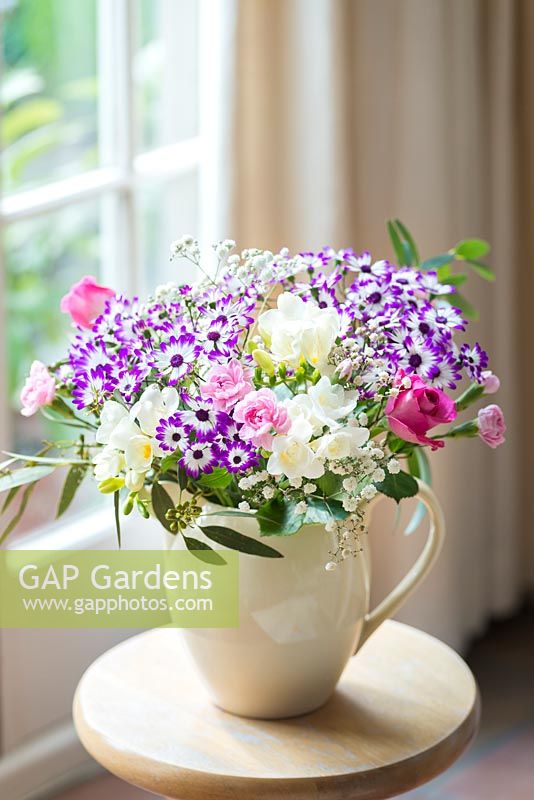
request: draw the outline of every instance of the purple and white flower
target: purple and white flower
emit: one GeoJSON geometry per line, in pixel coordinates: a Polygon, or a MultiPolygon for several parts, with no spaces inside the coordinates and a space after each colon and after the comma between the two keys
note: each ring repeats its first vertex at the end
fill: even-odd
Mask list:
{"type": "Polygon", "coordinates": [[[216,459],[212,443],[205,441],[194,441],[189,444],[184,451],[182,457],[178,463],[186,472],[191,478],[198,478],[201,473],[211,473],[216,463],[216,459]]]}
{"type": "Polygon", "coordinates": [[[464,343],[460,349],[460,358],[470,378],[477,382],[481,382],[482,378],[482,371],[486,369],[488,365],[488,357],[477,341],[472,347],[464,343]]]}
{"type": "Polygon", "coordinates": [[[177,338],[172,336],[165,342],[161,343],[159,352],[156,356],[154,364],[159,371],[161,376],[165,376],[168,380],[169,385],[175,385],[178,381],[192,370],[195,362],[198,358],[202,349],[196,342],[195,337],[191,334],[183,334],[177,338]]]}
{"type": "Polygon", "coordinates": [[[187,429],[185,428],[181,418],[181,414],[179,412],[166,419],[161,419],[159,424],[156,429],[156,437],[162,450],[169,452],[183,451],[190,442],[190,437],[187,429]]]}
{"type": "Polygon", "coordinates": [[[256,449],[249,445],[243,442],[231,442],[227,448],[219,448],[218,451],[221,462],[221,465],[225,466],[229,472],[234,473],[244,471],[253,467],[259,463],[260,457],[256,449]]]}

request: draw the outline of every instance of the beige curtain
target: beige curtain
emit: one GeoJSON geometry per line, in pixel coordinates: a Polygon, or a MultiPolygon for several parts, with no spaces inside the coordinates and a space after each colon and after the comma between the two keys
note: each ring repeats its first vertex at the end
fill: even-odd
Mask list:
{"type": "MultiPolygon", "coordinates": [[[[494,286],[485,285],[474,275],[467,292],[483,313],[469,335],[486,344],[503,387],[498,397],[508,419],[507,445],[494,453],[477,441],[452,442],[434,460],[435,485],[446,513],[449,536],[438,568],[398,616],[460,646],[492,615],[511,613],[521,599],[533,574],[532,518],[528,519],[528,468],[527,431],[521,422],[521,399],[526,393],[518,371],[533,363],[526,336],[532,341],[527,294],[532,306],[532,258],[518,238],[522,229],[533,239],[534,158],[529,150],[534,125],[528,111],[533,61],[528,30],[534,34],[534,3],[509,0],[220,0],[220,60],[216,71],[219,115],[210,132],[218,156],[211,180],[216,181],[225,201],[213,206],[210,234],[236,237],[240,246],[312,248],[326,244],[370,249],[378,257],[391,255],[384,224],[387,218],[399,217],[413,230],[424,254],[437,254],[464,236],[482,236],[493,242],[492,263],[499,278],[494,286]]],[[[393,532],[394,510],[385,508],[373,525],[374,593],[380,598],[407,568],[423,544],[424,530],[406,539],[402,523],[393,532]]]]}

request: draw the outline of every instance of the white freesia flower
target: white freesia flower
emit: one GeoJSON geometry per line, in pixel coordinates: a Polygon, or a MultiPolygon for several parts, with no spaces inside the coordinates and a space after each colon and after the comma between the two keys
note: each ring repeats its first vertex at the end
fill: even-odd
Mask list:
{"type": "Polygon", "coordinates": [[[322,421],[323,425],[333,428],[339,425],[339,420],[344,418],[353,411],[356,406],[357,401],[353,392],[346,392],[342,386],[338,384],[333,385],[327,376],[323,376],[316,385],[312,386],[308,389],[308,394],[314,404],[316,416],[322,421]]]}
{"type": "Polygon", "coordinates": [[[357,428],[346,426],[323,436],[316,440],[313,444],[317,454],[321,459],[338,460],[347,458],[354,454],[356,450],[368,440],[369,432],[367,428],[357,428]]]}
{"type": "Polygon", "coordinates": [[[297,294],[286,292],[278,297],[276,309],[270,309],[259,316],[258,323],[259,331],[276,358],[287,363],[293,367],[298,367],[302,356],[314,367],[320,367],[325,363],[339,333],[339,316],[334,308],[321,308],[313,301],[304,302],[297,294]]]}
{"type": "Polygon", "coordinates": [[[125,478],[125,485],[128,490],[132,492],[138,492],[143,487],[145,479],[145,472],[138,472],[130,468],[126,473],[125,478]]]}
{"type": "Polygon", "coordinates": [[[96,442],[103,444],[108,444],[112,433],[120,421],[128,416],[128,409],[120,403],[112,400],[108,400],[103,404],[100,416],[100,425],[96,433],[96,442]]]}
{"type": "Polygon", "coordinates": [[[125,460],[127,468],[140,472],[144,472],[149,469],[153,458],[153,450],[152,443],[149,437],[142,435],[138,435],[132,437],[128,442],[125,449],[125,460]]]}
{"type": "Polygon", "coordinates": [[[325,426],[332,430],[342,427],[340,421],[353,411],[356,405],[356,400],[351,392],[346,392],[341,385],[332,385],[328,376],[323,376],[316,385],[309,388],[307,394],[299,394],[284,402],[292,423],[289,433],[292,437],[308,443],[312,437],[321,435],[325,426]]]}
{"type": "Polygon", "coordinates": [[[93,460],[94,468],[94,474],[97,481],[103,481],[108,479],[117,477],[121,472],[124,467],[124,455],[118,450],[110,446],[106,446],[94,456],[93,460]]]}
{"type": "Polygon", "coordinates": [[[308,442],[313,435],[318,435],[322,432],[324,425],[311,398],[308,394],[298,394],[284,402],[292,423],[290,434],[304,442],[308,442]]]}
{"type": "Polygon", "coordinates": [[[109,445],[124,452],[130,440],[135,437],[141,435],[141,430],[138,425],[134,422],[129,414],[121,419],[109,435],[109,445]]]}
{"type": "Polygon", "coordinates": [[[179,401],[179,396],[177,390],[173,387],[167,387],[162,390],[157,384],[151,384],[144,391],[139,399],[130,410],[130,414],[132,418],[137,420],[143,433],[151,437],[155,436],[157,426],[161,419],[167,418],[178,409],[179,401]]]}
{"type": "Polygon", "coordinates": [[[290,480],[305,477],[310,479],[321,477],[324,473],[324,465],[309,445],[294,437],[286,435],[274,436],[272,447],[272,452],[267,464],[267,470],[272,475],[286,475],[290,480]]]}

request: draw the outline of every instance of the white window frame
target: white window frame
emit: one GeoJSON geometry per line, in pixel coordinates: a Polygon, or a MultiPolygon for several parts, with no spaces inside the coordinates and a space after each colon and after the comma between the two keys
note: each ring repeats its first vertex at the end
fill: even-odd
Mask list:
{"type": "MultiPolygon", "coordinates": [[[[204,151],[201,135],[140,153],[137,148],[132,69],[136,30],[135,0],[98,0],[97,59],[101,89],[99,99],[99,150],[101,166],[74,176],[0,198],[0,242],[6,227],[21,220],[31,219],[95,198],[102,199],[100,224],[101,260],[100,276],[104,284],[114,286],[129,294],[144,294],[148,288],[141,264],[139,222],[136,206],[137,191],[151,182],[166,182],[197,171],[199,198],[202,192],[204,151]]],[[[98,512],[85,512],[83,526],[75,526],[71,520],[44,526],[19,540],[16,546],[53,547],[94,547],[110,535],[109,513],[98,512]],[[78,532],[74,542],[73,535],[75,527],[78,532]]],[[[2,443],[9,443],[9,404],[5,392],[0,394],[0,427],[2,443]]],[[[5,250],[0,246],[0,298],[5,298],[5,250]]],[[[208,16],[202,0],[199,15],[200,39],[204,39],[204,29],[208,16]]],[[[7,354],[4,347],[0,347],[0,376],[7,372],[7,354]]],[[[0,313],[0,341],[5,343],[5,313],[0,313]]],[[[167,14],[172,16],[179,9],[173,0],[168,0],[167,14]]],[[[206,45],[199,41],[198,52],[199,61],[207,55],[206,45]]],[[[206,107],[203,100],[199,105],[199,113],[206,107]]],[[[205,81],[201,87],[202,92],[206,87],[205,81]]]]}

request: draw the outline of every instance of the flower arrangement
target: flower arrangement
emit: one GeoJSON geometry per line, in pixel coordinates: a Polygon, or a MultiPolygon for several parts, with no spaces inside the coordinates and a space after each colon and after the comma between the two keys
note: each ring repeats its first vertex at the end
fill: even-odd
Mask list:
{"type": "MultiPolygon", "coordinates": [[[[183,535],[188,548],[209,557],[210,546],[192,536],[205,499],[225,507],[230,527],[206,526],[202,530],[209,539],[255,555],[278,556],[277,550],[231,530],[231,516],[256,515],[263,536],[294,534],[306,524],[322,522],[333,537],[329,569],[360,550],[366,506],[378,492],[399,500],[417,494],[416,478],[431,479],[426,451],[440,449],[450,437],[478,436],[493,449],[504,441],[505,424],[500,408],[493,404],[481,409],[477,417],[456,425],[457,415],[478,399],[499,389],[499,380],[488,368],[488,356],[479,344],[462,341],[473,309],[459,291],[467,276],[452,269],[455,261],[492,280],[492,272],[480,260],[490,248],[480,239],[465,240],[444,254],[421,262],[411,235],[399,221],[387,223],[398,265],[347,249],[291,254],[248,249],[236,254],[233,240],[216,244],[214,270],[204,269],[197,240],[186,235],[172,245],[171,259],[189,259],[203,276],[196,285],[171,283],[158,287],[146,301],[124,297],[86,276],[62,299],[61,310],[69,314],[76,327],[65,358],[50,367],[35,361],[21,395],[24,416],[40,410],[48,417],[81,432],[72,442],[48,443],[36,457],[11,453],[1,466],[0,491],[8,491],[4,511],[23,486],[22,509],[37,481],[57,468],[68,467],[58,512],[63,514],[86,475],[92,475],[101,493],[113,495],[120,544],[120,513],[154,514],[168,532],[183,535]],[[165,486],[176,484],[180,500],[175,504],[165,486]],[[466,388],[452,399],[462,381],[466,388]]],[[[419,522],[422,511],[418,509],[411,528],[419,522]]]]}

